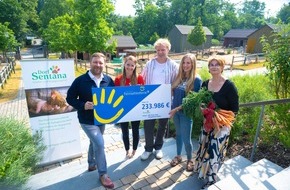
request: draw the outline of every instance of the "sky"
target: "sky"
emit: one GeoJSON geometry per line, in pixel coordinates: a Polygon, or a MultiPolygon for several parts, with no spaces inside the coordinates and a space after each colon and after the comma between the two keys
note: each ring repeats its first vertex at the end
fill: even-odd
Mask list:
{"type": "MultiPolygon", "coordinates": [[[[115,13],[120,15],[123,16],[130,16],[128,15],[134,16],[135,12],[133,5],[135,2],[135,0],[116,0],[115,9],[115,13]]],[[[266,18],[270,15],[273,16],[277,15],[276,14],[284,4],[288,4],[289,2],[289,0],[258,0],[261,2],[265,2],[266,4],[265,12],[266,14],[266,18]],[[269,15],[268,14],[266,13],[269,13],[269,15]]],[[[229,0],[229,2],[237,4],[244,2],[244,0],[229,0]]]]}

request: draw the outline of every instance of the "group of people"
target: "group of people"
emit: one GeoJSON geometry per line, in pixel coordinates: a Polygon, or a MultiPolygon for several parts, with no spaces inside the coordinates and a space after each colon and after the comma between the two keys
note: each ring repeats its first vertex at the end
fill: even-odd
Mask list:
{"type": "MultiPolygon", "coordinates": [[[[198,172],[201,179],[207,178],[208,180],[204,188],[216,182],[216,175],[224,158],[230,133],[230,126],[223,126],[216,135],[215,131],[206,132],[202,127],[199,142],[200,145],[195,159],[193,159],[193,149],[191,139],[191,135],[192,127],[201,127],[194,125],[194,121],[183,113],[182,108],[182,99],[191,91],[198,92],[202,86],[213,92],[213,99],[219,108],[238,112],[238,94],[235,85],[229,80],[225,78],[222,74],[225,62],[221,57],[212,57],[207,64],[212,78],[203,82],[197,72],[196,59],[195,55],[189,53],[184,56],[179,65],[167,56],[171,47],[170,42],[166,39],[158,39],[154,45],[156,52],[156,57],[148,61],[141,74],[137,74],[136,68],[137,60],[135,56],[129,56],[125,58],[122,75],[117,76],[114,80],[103,72],[106,62],[106,57],[101,53],[96,53],[92,55],[90,62],[90,70],[74,80],[67,94],[67,102],[77,110],[80,124],[90,140],[88,155],[88,170],[92,171],[97,169],[99,174],[101,184],[107,188],[114,188],[114,184],[107,174],[107,164],[105,155],[103,134],[105,129],[105,125],[95,126],[94,121],[92,95],[91,87],[126,86],[134,85],[167,84],[171,84],[172,90],[172,109],[168,114],[168,118],[154,119],[144,121],[145,143],[145,150],[141,156],[141,160],[147,160],[153,153],[156,159],[161,159],[163,155],[162,149],[164,136],[169,118],[173,118],[175,129],[176,127],[176,155],[170,163],[172,167],[177,165],[183,160],[181,155],[183,143],[185,147],[187,158],[186,170],[198,172]],[[157,122],[157,128],[155,136],[154,129],[157,122]]],[[[139,129],[140,121],[132,121],[131,123],[133,138],[133,148],[130,153],[129,130],[129,122],[120,123],[122,131],[122,135],[127,158],[131,158],[135,155],[139,141],[139,129]]]]}

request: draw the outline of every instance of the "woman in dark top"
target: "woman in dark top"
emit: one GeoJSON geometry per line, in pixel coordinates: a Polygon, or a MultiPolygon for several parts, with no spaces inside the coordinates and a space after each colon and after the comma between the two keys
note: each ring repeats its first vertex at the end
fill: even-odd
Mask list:
{"type": "MultiPolygon", "coordinates": [[[[209,132],[206,132],[203,127],[199,140],[199,147],[196,158],[195,162],[194,170],[199,173],[199,178],[203,179],[207,178],[207,183],[201,188],[204,189],[211,185],[215,183],[217,179],[217,172],[221,165],[224,160],[231,128],[228,126],[223,126],[218,130],[213,129],[209,132]]],[[[208,65],[209,71],[213,78],[203,82],[202,86],[213,92],[213,99],[218,108],[231,111],[236,114],[239,109],[239,99],[237,90],[233,82],[225,78],[222,74],[225,64],[225,60],[221,57],[216,56],[209,59],[208,65]]]]}

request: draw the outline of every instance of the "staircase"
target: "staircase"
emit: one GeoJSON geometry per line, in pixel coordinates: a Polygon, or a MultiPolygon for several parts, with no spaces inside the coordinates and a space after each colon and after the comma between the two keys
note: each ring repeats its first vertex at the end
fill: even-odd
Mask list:
{"type": "MultiPolygon", "coordinates": [[[[108,173],[115,185],[115,189],[145,190],[149,189],[184,190],[199,190],[205,182],[197,178],[197,174],[185,171],[186,165],[186,157],[183,155],[183,162],[175,167],[170,167],[170,161],[176,154],[176,147],[174,138],[165,139],[163,149],[164,157],[160,160],[156,160],[153,154],[145,161],[141,161],[140,156],[144,150],[144,133],[140,132],[141,138],[141,142],[133,159],[125,159],[125,153],[120,133],[104,135],[106,144],[110,144],[110,147],[116,147],[106,153],[107,157],[108,173]]],[[[265,159],[253,163],[240,155],[226,161],[221,168],[218,174],[219,181],[207,189],[212,190],[231,190],[250,189],[257,190],[272,189],[285,190],[290,189],[290,184],[286,181],[290,179],[290,167],[284,169],[265,159]]],[[[97,171],[87,172],[87,164],[86,157],[73,162],[69,162],[34,175],[30,178],[26,186],[32,190],[81,190],[104,190],[99,181],[97,171]]],[[[196,150],[198,145],[197,141],[193,141],[193,149],[196,150]]]]}
{"type": "Polygon", "coordinates": [[[250,189],[257,190],[285,190],[290,189],[290,184],[286,181],[290,179],[290,167],[284,169],[277,165],[266,159],[262,159],[254,163],[251,162],[245,158],[241,156],[237,156],[225,162],[225,163],[221,168],[219,172],[218,176],[220,180],[216,183],[208,188],[208,190],[231,190],[229,189],[240,190],[250,189]]]}

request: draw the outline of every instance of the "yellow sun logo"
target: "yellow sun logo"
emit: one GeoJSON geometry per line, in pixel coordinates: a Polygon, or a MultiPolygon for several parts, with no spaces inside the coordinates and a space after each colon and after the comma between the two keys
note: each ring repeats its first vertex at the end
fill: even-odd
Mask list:
{"type": "MultiPolygon", "coordinates": [[[[112,90],[106,102],[106,96],[105,89],[102,89],[101,92],[101,96],[100,94],[99,101],[96,94],[93,94],[93,102],[96,107],[99,104],[106,104],[111,106],[114,108],[116,108],[122,101],[124,97],[123,95],[119,96],[113,104],[113,100],[115,93],[115,89],[112,90]]],[[[94,116],[98,122],[99,121],[100,123],[107,124],[111,123],[114,121],[124,112],[124,108],[121,108],[115,115],[109,118],[103,118],[98,115],[95,109],[94,110],[94,116]]]]}

